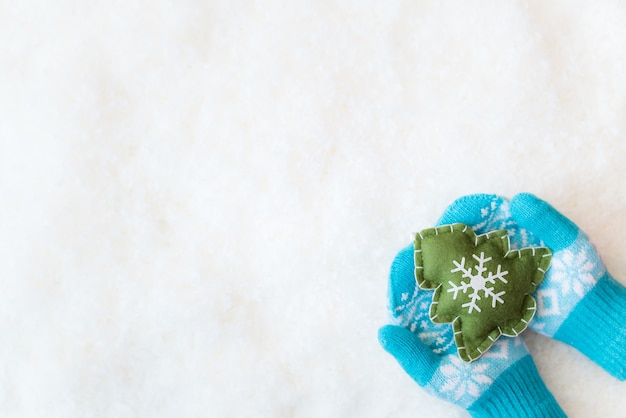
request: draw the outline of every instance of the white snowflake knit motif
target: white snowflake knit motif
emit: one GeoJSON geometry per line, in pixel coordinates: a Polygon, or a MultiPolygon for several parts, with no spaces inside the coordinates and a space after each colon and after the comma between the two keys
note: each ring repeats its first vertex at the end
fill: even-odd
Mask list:
{"type": "Polygon", "coordinates": [[[559,282],[562,296],[569,295],[572,291],[580,297],[584,296],[589,289],[594,286],[598,279],[594,274],[598,264],[596,260],[593,260],[587,248],[582,247],[577,253],[575,249],[567,249],[552,260],[552,270],[548,284],[559,282]]]}
{"type": "Polygon", "coordinates": [[[488,284],[494,285],[497,279],[504,283],[509,283],[504,277],[509,271],[501,271],[501,265],[498,263],[495,274],[489,270],[487,277],[483,277],[483,273],[487,271],[485,264],[492,260],[492,257],[485,258],[484,252],[480,252],[480,256],[471,255],[479,264],[473,267],[477,272],[472,274],[472,266],[465,267],[465,257],[462,257],[460,263],[455,260],[453,262],[456,268],[452,269],[451,273],[460,272],[464,273],[461,277],[471,279],[467,282],[462,280],[460,286],[451,281],[447,282],[453,287],[447,292],[454,292],[453,299],[456,300],[459,292],[467,293],[468,289],[473,289],[469,296],[472,299],[468,302],[461,305],[467,307],[470,314],[475,310],[481,312],[480,307],[475,303],[482,298],[478,292],[482,291],[484,297],[491,298],[492,304],[492,308],[495,308],[497,303],[505,304],[502,296],[507,293],[503,291],[495,293],[493,287],[488,287],[488,284]]]}
{"type": "Polygon", "coordinates": [[[457,356],[450,356],[445,360],[450,362],[441,367],[441,373],[446,378],[444,383],[441,387],[441,391],[445,392],[449,392],[452,398],[457,401],[461,399],[461,397],[469,395],[472,399],[477,399],[493,381],[489,376],[489,371],[490,363],[486,362],[469,366],[461,361],[457,356]]]}

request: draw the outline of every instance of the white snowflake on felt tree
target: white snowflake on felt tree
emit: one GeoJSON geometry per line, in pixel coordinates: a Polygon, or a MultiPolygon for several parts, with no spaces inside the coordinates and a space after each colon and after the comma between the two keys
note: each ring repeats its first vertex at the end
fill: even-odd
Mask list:
{"type": "Polygon", "coordinates": [[[449,280],[451,288],[446,291],[454,294],[452,299],[456,300],[459,292],[466,293],[470,289],[473,291],[468,296],[472,299],[468,302],[461,305],[467,307],[470,314],[475,310],[481,312],[480,307],[475,303],[481,299],[480,291],[482,291],[484,297],[491,298],[492,304],[492,308],[495,308],[497,303],[504,303],[502,296],[507,292],[503,291],[495,293],[494,288],[487,285],[494,285],[498,279],[503,283],[509,283],[504,277],[508,274],[508,271],[502,271],[499,263],[494,274],[490,270],[485,278],[483,275],[488,269],[484,265],[493,259],[490,257],[485,257],[484,252],[480,252],[480,257],[472,253],[472,257],[477,261],[478,265],[473,266],[477,273],[472,273],[472,266],[466,267],[466,260],[463,256],[460,262],[454,260],[453,262],[456,267],[449,272],[453,273],[458,272],[463,272],[462,278],[470,279],[467,282],[462,280],[459,285],[449,280]]]}

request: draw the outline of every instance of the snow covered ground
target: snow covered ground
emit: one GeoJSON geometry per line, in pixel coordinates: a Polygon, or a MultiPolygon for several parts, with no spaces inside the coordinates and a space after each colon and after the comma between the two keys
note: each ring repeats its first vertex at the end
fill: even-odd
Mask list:
{"type": "MultiPolygon", "coordinates": [[[[377,344],[376,329],[385,323],[386,282],[390,261],[415,231],[432,226],[448,203],[464,194],[489,191],[509,196],[528,190],[550,201],[590,234],[613,275],[626,284],[623,233],[626,228],[626,5],[616,1],[483,1],[479,2],[363,1],[26,1],[0,5],[0,335],[0,415],[4,417],[465,417],[465,411],[425,394],[377,344]]],[[[626,410],[625,383],[621,384],[575,350],[527,331],[526,338],[543,378],[571,417],[621,417],[626,410]]]]}

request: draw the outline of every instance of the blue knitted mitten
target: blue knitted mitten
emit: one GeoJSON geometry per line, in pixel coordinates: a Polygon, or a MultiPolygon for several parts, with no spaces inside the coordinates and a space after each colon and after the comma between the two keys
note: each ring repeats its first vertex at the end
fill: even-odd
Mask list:
{"type": "MultiPolygon", "coordinates": [[[[524,343],[521,338],[501,338],[479,359],[470,363],[463,362],[457,354],[451,324],[434,324],[428,315],[433,292],[418,288],[415,277],[414,247],[410,244],[397,255],[391,267],[388,298],[390,315],[392,324],[379,329],[379,341],[384,348],[394,356],[407,373],[430,393],[465,408],[475,417],[561,417],[565,415],[541,379],[524,343]]],[[[487,204],[490,220],[501,217],[496,210],[502,202],[493,196],[485,196],[480,202],[474,201],[471,206],[487,204]]],[[[472,225],[478,224],[460,212],[456,214],[449,210],[439,224],[460,222],[472,225]]],[[[479,212],[477,220],[481,222],[483,213],[479,212]]],[[[518,240],[511,240],[511,246],[517,245],[518,240]]],[[[484,223],[490,229],[493,223],[484,223]]],[[[502,220],[511,218],[505,215],[502,220]]]]}
{"type": "Polygon", "coordinates": [[[538,307],[537,320],[532,322],[530,326],[537,331],[573,346],[618,379],[626,381],[626,288],[611,277],[587,235],[572,222],[547,203],[530,194],[519,194],[513,198],[510,205],[513,217],[520,227],[532,232],[535,236],[540,238],[553,252],[552,264],[537,292],[538,307]]]}
{"type": "Polygon", "coordinates": [[[535,295],[538,305],[537,313],[530,325],[531,329],[573,346],[620,380],[626,380],[626,289],[610,276],[587,235],[574,224],[547,203],[530,194],[521,193],[510,201],[494,195],[474,195],[461,198],[448,207],[440,222],[447,223],[452,221],[465,223],[472,226],[479,234],[499,229],[507,229],[512,246],[545,245],[552,250],[552,263],[535,295]]]}

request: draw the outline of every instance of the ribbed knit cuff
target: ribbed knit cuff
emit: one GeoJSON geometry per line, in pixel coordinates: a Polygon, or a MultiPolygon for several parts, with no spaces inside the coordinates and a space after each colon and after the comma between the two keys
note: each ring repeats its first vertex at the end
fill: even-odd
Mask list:
{"type": "Polygon", "coordinates": [[[581,300],[556,332],[554,338],[573,346],[599,365],[615,377],[621,380],[626,380],[626,288],[614,280],[607,272],[597,283],[591,291],[581,300]]]}
{"type": "Polygon", "coordinates": [[[557,418],[566,416],[542,380],[530,355],[519,360],[500,375],[492,385],[468,410],[473,417],[480,418],[501,418],[505,417],[526,418],[557,418]]]}

